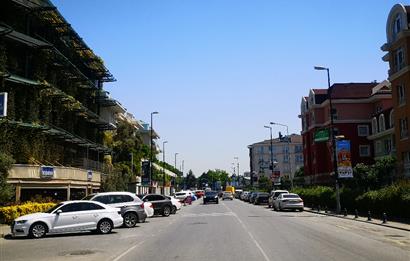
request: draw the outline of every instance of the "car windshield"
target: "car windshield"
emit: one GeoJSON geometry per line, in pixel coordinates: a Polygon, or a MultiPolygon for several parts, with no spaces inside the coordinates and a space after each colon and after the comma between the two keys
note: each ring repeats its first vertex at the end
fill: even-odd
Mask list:
{"type": "Polygon", "coordinates": [[[63,204],[64,203],[60,203],[56,205],[46,211],[45,213],[51,213],[55,210],[62,206],[63,204]]]}
{"type": "Polygon", "coordinates": [[[205,196],[209,197],[207,196],[216,196],[217,194],[217,192],[206,192],[205,195],[205,196]]]}
{"type": "Polygon", "coordinates": [[[181,193],[175,193],[176,196],[180,196],[185,195],[187,194],[183,192],[181,193]]]}

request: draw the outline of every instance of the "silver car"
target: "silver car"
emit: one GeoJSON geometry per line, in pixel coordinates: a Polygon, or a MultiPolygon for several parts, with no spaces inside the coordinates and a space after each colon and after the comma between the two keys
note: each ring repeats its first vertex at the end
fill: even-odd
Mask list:
{"type": "Polygon", "coordinates": [[[287,193],[289,194],[283,193],[285,194],[280,194],[273,202],[273,208],[276,210],[292,209],[302,211],[304,210],[304,205],[303,201],[300,197],[299,195],[292,193],[287,193]]]}

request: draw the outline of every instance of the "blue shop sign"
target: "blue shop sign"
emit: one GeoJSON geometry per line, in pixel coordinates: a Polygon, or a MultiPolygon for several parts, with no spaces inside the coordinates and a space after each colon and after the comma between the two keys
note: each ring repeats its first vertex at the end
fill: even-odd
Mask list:
{"type": "Polygon", "coordinates": [[[87,180],[89,181],[93,180],[92,179],[93,174],[91,170],[88,170],[87,173],[87,180]]]}
{"type": "Polygon", "coordinates": [[[54,177],[55,171],[54,167],[52,166],[41,166],[40,173],[41,178],[49,178],[49,179],[54,177]]]}
{"type": "Polygon", "coordinates": [[[7,115],[7,93],[3,92],[4,93],[0,93],[0,117],[6,117],[7,115]]]}

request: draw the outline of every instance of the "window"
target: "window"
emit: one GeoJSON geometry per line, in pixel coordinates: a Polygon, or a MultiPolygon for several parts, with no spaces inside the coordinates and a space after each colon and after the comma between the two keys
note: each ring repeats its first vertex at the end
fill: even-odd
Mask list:
{"type": "Polygon", "coordinates": [[[283,155],[283,161],[284,163],[288,163],[289,161],[289,156],[290,155],[287,154],[283,155]]]}
{"type": "Polygon", "coordinates": [[[401,16],[399,13],[395,18],[393,26],[393,40],[395,40],[397,36],[397,35],[401,30],[401,16]]]}
{"type": "Polygon", "coordinates": [[[101,206],[93,203],[79,203],[81,204],[80,208],[81,206],[81,211],[96,210],[103,209],[105,208],[101,206]]]}
{"type": "Polygon", "coordinates": [[[65,213],[65,212],[69,212],[80,211],[81,209],[81,203],[71,203],[67,204],[61,207],[60,210],[65,213]]]}
{"type": "Polygon", "coordinates": [[[405,90],[404,85],[398,85],[397,88],[397,92],[399,105],[403,105],[406,104],[405,94],[405,90]]]}
{"type": "Polygon", "coordinates": [[[385,129],[385,121],[384,114],[380,114],[379,119],[379,128],[380,132],[384,131],[385,129]]]}
{"type": "Polygon", "coordinates": [[[391,110],[389,118],[389,124],[390,128],[394,127],[394,110],[391,110]]]}
{"type": "Polygon", "coordinates": [[[378,128],[377,119],[376,117],[373,117],[372,122],[372,134],[376,134],[378,132],[378,128]]]}
{"type": "Polygon", "coordinates": [[[397,72],[404,68],[405,65],[404,60],[404,53],[402,48],[398,48],[394,54],[394,64],[395,72],[397,72]]]}
{"type": "Polygon", "coordinates": [[[302,151],[302,145],[296,145],[295,148],[295,153],[301,153],[302,151]]]}
{"type": "Polygon", "coordinates": [[[261,146],[259,148],[259,153],[262,154],[263,154],[264,148],[265,147],[261,146]]]}
{"type": "Polygon", "coordinates": [[[132,196],[127,195],[122,195],[122,202],[131,202],[135,200],[131,197],[132,196]]]}
{"type": "Polygon", "coordinates": [[[331,111],[333,116],[333,120],[337,120],[338,118],[337,111],[338,110],[334,108],[334,105],[332,110],[333,111],[331,111]]]}
{"type": "Polygon", "coordinates": [[[408,137],[408,126],[407,117],[403,119],[401,119],[399,120],[400,124],[400,138],[403,139],[408,137]]]}
{"type": "Polygon", "coordinates": [[[410,174],[410,153],[408,150],[407,152],[403,152],[402,154],[403,162],[403,173],[405,176],[409,176],[410,174]]]}
{"type": "Polygon", "coordinates": [[[380,154],[382,153],[382,144],[380,140],[379,140],[375,142],[375,154],[379,155],[380,154]]]}
{"type": "Polygon", "coordinates": [[[298,154],[296,155],[295,156],[295,163],[299,163],[303,162],[303,155],[298,154]]]}
{"type": "Polygon", "coordinates": [[[391,152],[392,148],[392,143],[391,139],[387,139],[385,140],[384,141],[384,150],[386,154],[389,154],[391,152]]]}
{"type": "Polygon", "coordinates": [[[110,203],[109,196],[105,195],[107,196],[97,196],[95,199],[94,197],[94,201],[97,201],[105,204],[109,204],[110,203]]]}
{"type": "Polygon", "coordinates": [[[369,127],[366,125],[358,125],[358,136],[365,137],[369,135],[369,127]]]}
{"type": "Polygon", "coordinates": [[[359,153],[360,157],[366,157],[370,156],[370,146],[368,145],[359,145],[359,153]]]}

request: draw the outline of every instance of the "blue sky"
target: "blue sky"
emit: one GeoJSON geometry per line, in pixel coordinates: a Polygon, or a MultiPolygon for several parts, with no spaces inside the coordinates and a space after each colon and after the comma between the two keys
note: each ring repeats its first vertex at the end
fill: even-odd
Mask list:
{"type": "MultiPolygon", "coordinates": [[[[154,127],[161,137],[160,144],[166,140],[166,161],[174,165],[174,153],[178,152],[178,168],[184,159],[185,171],[192,169],[197,176],[209,169],[219,168],[232,172],[233,157],[239,157],[241,172],[249,169],[249,159],[247,145],[269,138],[269,130],[262,127],[272,121],[288,125],[290,133],[300,133],[301,125],[299,118],[301,96],[306,96],[310,88],[327,88],[326,72],[313,70],[313,66],[320,64],[331,68],[331,82],[360,82],[381,81],[387,78],[388,65],[381,60],[383,53],[380,48],[386,40],[385,27],[388,14],[395,1],[331,1],[209,0],[205,1],[139,0],[52,0],[58,9],[89,46],[103,59],[118,81],[104,86],[108,91],[139,119],[149,122],[150,112],[157,111],[161,114],[154,116],[154,127]]],[[[273,126],[274,136],[280,131],[286,132],[285,127],[273,126]]]]}

